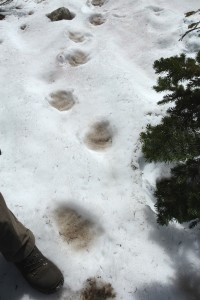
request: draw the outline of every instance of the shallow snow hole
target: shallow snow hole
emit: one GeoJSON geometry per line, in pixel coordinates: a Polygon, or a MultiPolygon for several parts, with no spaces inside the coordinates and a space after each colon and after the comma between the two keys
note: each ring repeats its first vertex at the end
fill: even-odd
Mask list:
{"type": "Polygon", "coordinates": [[[87,248],[96,237],[101,233],[101,229],[92,221],[87,218],[84,217],[80,214],[74,209],[67,207],[59,207],[55,212],[55,219],[57,223],[59,229],[59,233],[63,240],[70,244],[75,248],[78,250],[80,249],[87,248]]]}
{"type": "Polygon", "coordinates": [[[69,91],[60,90],[50,94],[49,102],[52,106],[60,111],[66,111],[72,108],[75,103],[75,98],[72,92],[70,91],[69,91]]]}
{"type": "Polygon", "coordinates": [[[112,137],[113,135],[110,124],[108,121],[100,121],[102,122],[97,122],[93,124],[89,131],[86,135],[85,138],[85,142],[90,149],[95,150],[102,150],[111,146],[112,144],[112,137]]]}

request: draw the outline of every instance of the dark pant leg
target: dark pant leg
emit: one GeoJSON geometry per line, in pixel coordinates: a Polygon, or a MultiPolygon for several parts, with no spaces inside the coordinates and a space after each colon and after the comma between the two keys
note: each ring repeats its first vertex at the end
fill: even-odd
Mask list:
{"type": "Polygon", "coordinates": [[[18,262],[22,260],[30,254],[33,249],[35,245],[35,239],[33,233],[23,225],[17,219],[14,215],[7,207],[4,198],[0,192],[0,251],[7,260],[14,262],[18,262]]]}

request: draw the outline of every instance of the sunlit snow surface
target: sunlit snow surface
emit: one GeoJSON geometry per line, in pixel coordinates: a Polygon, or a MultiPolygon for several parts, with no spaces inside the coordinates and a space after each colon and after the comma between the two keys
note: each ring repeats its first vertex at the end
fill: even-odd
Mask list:
{"type": "Polygon", "coordinates": [[[111,284],[116,294],[116,299],[129,300],[192,300],[200,299],[199,283],[200,249],[198,228],[190,231],[187,226],[180,226],[173,224],[168,227],[157,226],[153,194],[156,178],[169,174],[169,166],[162,164],[147,164],[142,156],[139,135],[148,123],[157,124],[165,112],[165,107],[157,106],[157,102],[163,95],[157,95],[152,88],[157,78],[152,67],[153,62],[161,57],[168,57],[183,52],[193,56],[200,47],[200,39],[192,35],[178,41],[187,29],[189,20],[185,19],[184,13],[200,8],[200,0],[111,0],[101,1],[101,6],[93,5],[91,0],[41,1],[27,0],[15,0],[8,5],[0,7],[2,14],[6,14],[6,18],[0,21],[0,145],[2,153],[0,160],[0,189],[11,209],[22,222],[34,232],[38,247],[61,268],[65,277],[65,284],[62,293],[51,296],[44,296],[32,290],[21,277],[16,269],[0,257],[0,300],[41,299],[79,299],[87,279],[92,278],[111,284]],[[74,20],[51,22],[45,15],[62,6],[67,7],[75,16],[74,20]]]}

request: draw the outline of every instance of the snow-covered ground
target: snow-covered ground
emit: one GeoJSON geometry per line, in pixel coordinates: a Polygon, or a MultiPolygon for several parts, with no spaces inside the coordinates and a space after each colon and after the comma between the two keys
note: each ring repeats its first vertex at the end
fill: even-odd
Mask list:
{"type": "Polygon", "coordinates": [[[157,78],[152,67],[153,62],[161,57],[168,57],[183,52],[193,56],[200,47],[200,40],[192,35],[179,40],[186,30],[190,19],[185,20],[184,13],[200,8],[200,0],[105,0],[102,6],[93,6],[91,0],[63,0],[54,1],[15,0],[8,5],[1,7],[7,17],[0,22],[0,146],[2,153],[0,160],[0,189],[6,200],[8,205],[23,223],[34,232],[38,247],[61,268],[65,277],[65,286],[59,295],[44,296],[32,290],[19,275],[13,266],[0,257],[0,300],[37,299],[79,299],[87,278],[96,278],[97,282],[111,283],[116,295],[116,299],[131,300],[200,300],[200,258],[199,229],[189,230],[187,226],[173,224],[168,227],[157,226],[152,192],[155,186],[155,179],[168,172],[168,167],[163,164],[147,164],[142,157],[139,135],[148,123],[157,124],[165,112],[165,108],[156,104],[162,98],[152,88],[157,78]],[[45,15],[62,6],[66,7],[76,15],[72,20],[52,22],[45,15]],[[95,16],[103,24],[97,25],[92,24],[95,16]]]}

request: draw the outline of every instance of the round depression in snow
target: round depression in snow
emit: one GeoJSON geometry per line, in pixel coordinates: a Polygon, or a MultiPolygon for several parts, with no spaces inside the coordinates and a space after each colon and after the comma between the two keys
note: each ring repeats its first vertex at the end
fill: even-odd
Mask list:
{"type": "Polygon", "coordinates": [[[50,94],[50,98],[48,100],[49,103],[55,108],[60,111],[66,111],[72,108],[75,103],[75,98],[72,92],[71,91],[59,90],[50,94]]]}
{"type": "Polygon", "coordinates": [[[103,150],[111,146],[112,144],[112,139],[113,135],[111,127],[109,121],[100,121],[102,122],[97,122],[93,124],[88,132],[85,137],[85,142],[86,144],[90,149],[98,151],[99,150],[103,150]]]}

